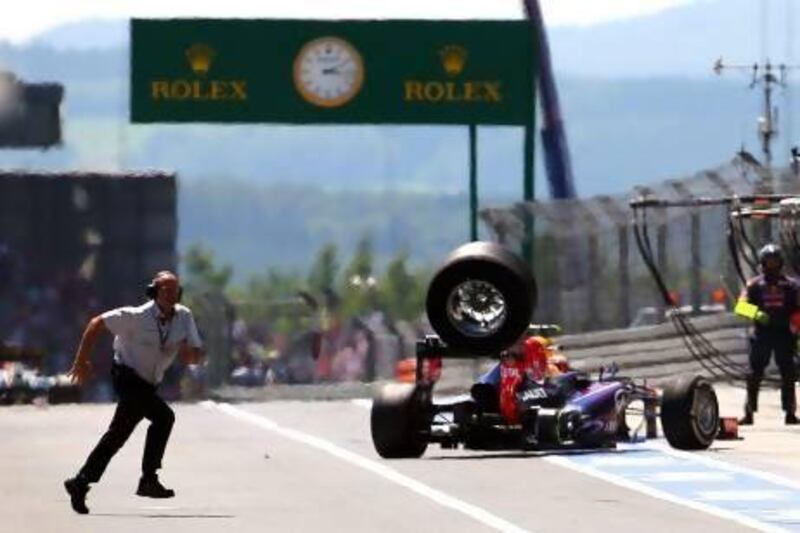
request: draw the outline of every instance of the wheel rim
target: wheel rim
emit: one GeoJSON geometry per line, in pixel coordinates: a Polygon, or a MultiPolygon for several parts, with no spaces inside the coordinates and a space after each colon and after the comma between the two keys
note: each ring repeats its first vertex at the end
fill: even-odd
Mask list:
{"type": "Polygon", "coordinates": [[[703,435],[713,435],[717,432],[718,419],[717,406],[715,401],[715,397],[712,390],[708,387],[699,387],[695,394],[695,418],[698,428],[703,435]]]}
{"type": "Polygon", "coordinates": [[[488,337],[497,332],[506,320],[506,304],[502,293],[493,285],[487,282],[478,280],[467,280],[454,288],[450,293],[447,300],[447,316],[451,324],[462,334],[469,337],[480,338],[488,337]]]}

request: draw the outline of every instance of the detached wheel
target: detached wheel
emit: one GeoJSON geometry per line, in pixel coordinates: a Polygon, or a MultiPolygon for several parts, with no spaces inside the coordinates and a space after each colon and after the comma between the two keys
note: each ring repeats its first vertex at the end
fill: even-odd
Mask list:
{"type": "Polygon", "coordinates": [[[499,244],[487,242],[475,242],[461,246],[451,253],[434,276],[428,288],[426,299],[426,312],[432,327],[443,341],[450,347],[479,355],[488,355],[504,350],[520,338],[529,325],[536,303],[537,293],[535,280],[527,265],[518,256],[499,244]]]}
{"type": "Polygon", "coordinates": [[[371,431],[373,443],[378,454],[384,458],[416,458],[421,457],[427,448],[428,442],[423,432],[431,427],[427,407],[420,396],[420,392],[414,384],[405,384],[393,383],[383,387],[373,401],[371,413],[371,431]]]}
{"type": "Polygon", "coordinates": [[[675,448],[685,450],[696,450],[707,449],[711,444],[719,431],[719,410],[717,397],[712,384],[706,379],[699,376],[682,378],[664,389],[661,407],[661,420],[664,433],[670,445],[675,448]]]}

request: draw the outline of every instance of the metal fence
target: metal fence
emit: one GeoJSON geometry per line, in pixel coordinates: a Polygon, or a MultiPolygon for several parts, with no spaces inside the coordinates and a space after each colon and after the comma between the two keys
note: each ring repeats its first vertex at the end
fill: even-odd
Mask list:
{"type": "MultiPolygon", "coordinates": [[[[637,187],[628,195],[591,197],[586,199],[520,203],[507,207],[484,209],[481,218],[492,230],[497,240],[515,249],[522,248],[525,216],[533,215],[536,239],[534,265],[539,287],[539,303],[535,317],[536,321],[560,323],[570,333],[657,323],[664,321],[664,302],[636,249],[630,201],[643,197],[665,200],[681,200],[772,192],[793,193],[800,191],[798,176],[788,168],[771,172],[738,155],[733,161],[720,167],[645,187],[637,187]]],[[[677,305],[692,316],[728,309],[740,288],[727,243],[728,208],[724,206],[655,208],[648,213],[649,233],[659,268],[677,305]]],[[[763,244],[765,232],[760,230],[752,232],[754,245],[763,244]]]]}

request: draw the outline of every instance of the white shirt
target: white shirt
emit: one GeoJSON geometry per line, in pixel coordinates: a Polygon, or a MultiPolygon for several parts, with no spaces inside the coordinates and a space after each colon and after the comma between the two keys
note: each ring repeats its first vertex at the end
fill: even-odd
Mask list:
{"type": "Polygon", "coordinates": [[[192,313],[188,308],[179,304],[175,305],[173,318],[163,323],[159,320],[161,313],[155,302],[151,301],[136,307],[122,307],[105,312],[101,316],[106,327],[115,335],[113,344],[115,361],[131,368],[142,378],[155,386],[160,383],[166,370],[174,360],[180,343],[186,341],[190,347],[201,348],[202,344],[192,313]]]}

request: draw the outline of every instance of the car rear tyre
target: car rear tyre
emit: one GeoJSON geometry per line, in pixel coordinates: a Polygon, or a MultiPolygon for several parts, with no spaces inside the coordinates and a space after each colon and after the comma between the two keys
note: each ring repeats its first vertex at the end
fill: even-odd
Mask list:
{"type": "Polygon", "coordinates": [[[672,447],[685,450],[696,450],[707,449],[711,444],[719,431],[719,410],[717,397],[712,384],[706,379],[700,376],[682,378],[664,389],[661,406],[661,421],[665,436],[672,447]]]}
{"type": "Polygon", "coordinates": [[[528,327],[535,308],[537,295],[535,279],[528,267],[521,258],[499,244],[487,242],[473,242],[460,247],[451,253],[433,277],[427,291],[426,302],[427,315],[433,329],[449,347],[479,355],[487,355],[502,351],[518,340],[528,327]]]}
{"type": "Polygon", "coordinates": [[[422,456],[428,445],[424,432],[430,425],[428,410],[421,396],[421,391],[415,384],[393,383],[383,387],[373,401],[371,413],[371,433],[374,446],[379,455],[384,458],[417,458],[422,456]]]}

